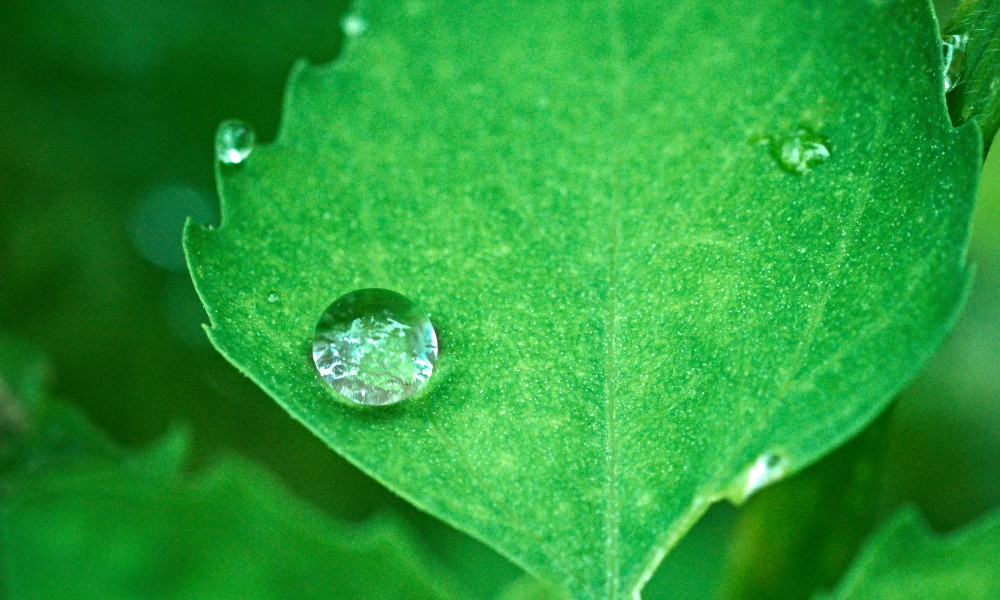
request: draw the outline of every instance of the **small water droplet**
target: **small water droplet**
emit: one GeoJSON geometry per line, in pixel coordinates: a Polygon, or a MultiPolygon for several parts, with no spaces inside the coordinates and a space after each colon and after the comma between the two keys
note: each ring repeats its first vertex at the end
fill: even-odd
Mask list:
{"type": "Polygon", "coordinates": [[[758,490],[782,478],[787,473],[788,463],[787,458],[771,452],[760,455],[745,473],[737,480],[738,484],[731,494],[734,500],[738,502],[743,502],[758,490]]]}
{"type": "Polygon", "coordinates": [[[364,33],[368,28],[368,23],[364,18],[357,14],[348,14],[343,19],[341,23],[342,29],[344,33],[347,37],[357,37],[364,33]]]}
{"type": "Polygon", "coordinates": [[[315,329],[312,348],[313,359],[321,376],[333,389],[352,402],[368,405],[385,405],[397,403],[411,396],[423,387],[431,376],[438,353],[437,336],[429,317],[407,298],[399,293],[383,289],[362,289],[341,296],[324,311],[315,329]]]}
{"type": "Polygon", "coordinates": [[[832,156],[828,138],[808,128],[801,127],[796,129],[789,135],[783,137],[769,138],[770,151],[772,155],[783,169],[790,173],[804,175],[808,173],[815,167],[823,163],[832,156]]]}
{"type": "Polygon", "coordinates": [[[228,120],[221,123],[216,133],[215,142],[216,156],[219,161],[225,164],[235,165],[243,162],[252,152],[256,143],[256,134],[252,127],[240,121],[234,120],[228,120]]]}
{"type": "Polygon", "coordinates": [[[267,302],[271,303],[275,303],[279,300],[279,296],[275,291],[274,293],[273,291],[268,294],[267,298],[267,302]]]}
{"type": "Polygon", "coordinates": [[[965,52],[968,40],[968,36],[964,34],[960,35],[948,35],[943,37],[942,41],[942,45],[944,64],[944,89],[946,93],[958,85],[961,79],[961,71],[964,65],[965,59],[965,52]]]}

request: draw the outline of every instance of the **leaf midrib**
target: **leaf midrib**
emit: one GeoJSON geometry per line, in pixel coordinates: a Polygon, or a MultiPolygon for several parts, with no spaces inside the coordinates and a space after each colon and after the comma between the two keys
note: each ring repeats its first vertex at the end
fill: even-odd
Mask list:
{"type": "MultiPolygon", "coordinates": [[[[609,307],[606,330],[606,342],[608,349],[605,360],[604,387],[605,405],[605,471],[605,536],[606,568],[605,597],[611,599],[618,598],[620,583],[620,507],[618,493],[618,462],[616,373],[618,314],[617,281],[617,258],[621,237],[620,191],[615,184],[610,191],[612,228],[608,259],[608,289],[609,307]]],[[[625,91],[628,81],[625,72],[625,49],[623,43],[618,0],[606,0],[607,20],[612,66],[615,74],[612,122],[622,118],[625,101],[625,91]]]]}

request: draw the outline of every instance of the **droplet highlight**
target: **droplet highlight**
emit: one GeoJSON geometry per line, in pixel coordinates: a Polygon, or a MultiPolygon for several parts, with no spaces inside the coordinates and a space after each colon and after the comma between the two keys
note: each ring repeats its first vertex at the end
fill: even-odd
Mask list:
{"type": "Polygon", "coordinates": [[[783,456],[769,452],[759,456],[749,468],[741,475],[730,495],[738,503],[742,503],[760,489],[775,482],[786,475],[788,468],[788,460],[783,456]]]}
{"type": "Polygon", "coordinates": [[[240,121],[234,120],[228,120],[219,125],[215,139],[216,158],[224,164],[235,165],[242,163],[253,152],[256,142],[256,134],[252,127],[240,121]]]}
{"type": "Polygon", "coordinates": [[[322,379],[348,401],[365,405],[388,405],[402,401],[419,391],[431,377],[438,354],[437,336],[428,315],[402,294],[386,289],[362,289],[341,296],[324,311],[315,329],[312,348],[313,360],[322,379]]]}
{"type": "Polygon", "coordinates": [[[273,291],[268,294],[267,298],[267,302],[270,303],[276,303],[280,299],[279,295],[275,292],[274,293],[273,291]]]}
{"type": "Polygon", "coordinates": [[[368,27],[368,23],[364,18],[357,14],[348,14],[342,20],[341,25],[343,33],[348,37],[356,37],[361,35],[367,31],[368,27]]]}
{"type": "Polygon", "coordinates": [[[965,52],[968,40],[968,35],[950,35],[942,37],[942,42],[944,77],[944,91],[948,93],[961,82],[961,72],[965,62],[965,52]]]}
{"type": "Polygon", "coordinates": [[[805,175],[821,164],[827,161],[832,155],[828,138],[808,128],[801,127],[796,129],[789,135],[772,138],[766,138],[769,143],[771,154],[781,168],[790,173],[801,175],[805,175]]]}

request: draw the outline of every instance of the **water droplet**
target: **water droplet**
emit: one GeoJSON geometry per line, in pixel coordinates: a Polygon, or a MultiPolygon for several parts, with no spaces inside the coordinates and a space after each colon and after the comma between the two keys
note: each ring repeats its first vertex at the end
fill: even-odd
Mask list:
{"type": "Polygon", "coordinates": [[[312,349],[313,360],[323,380],[350,401],[367,405],[385,405],[397,403],[411,396],[423,387],[431,376],[438,353],[437,337],[428,315],[420,310],[405,296],[386,289],[361,289],[340,297],[325,310],[316,326],[312,349]]]}
{"type": "Polygon", "coordinates": [[[224,164],[236,165],[242,163],[252,152],[256,143],[256,134],[252,127],[242,122],[235,120],[228,120],[219,125],[215,139],[215,146],[217,159],[224,164]]]}
{"type": "Polygon", "coordinates": [[[944,36],[942,40],[942,45],[944,64],[944,88],[946,93],[955,87],[960,82],[961,76],[961,71],[965,61],[965,51],[968,40],[968,35],[952,35],[944,36]]]}
{"type": "Polygon", "coordinates": [[[274,293],[273,291],[268,294],[267,298],[267,302],[270,303],[274,303],[278,301],[279,300],[279,296],[275,291],[274,293]]]}
{"type": "Polygon", "coordinates": [[[770,150],[772,155],[783,169],[791,173],[803,175],[808,173],[815,167],[823,163],[831,157],[831,152],[828,138],[807,128],[800,127],[787,136],[779,138],[770,138],[770,150]]]}
{"type": "Polygon", "coordinates": [[[341,24],[344,34],[348,37],[357,37],[364,33],[368,28],[368,23],[364,18],[356,14],[349,14],[344,17],[341,24]]]}
{"type": "Polygon", "coordinates": [[[788,463],[787,458],[771,452],[760,455],[755,461],[738,479],[730,495],[736,502],[741,503],[758,490],[782,478],[787,473],[788,463]]]}

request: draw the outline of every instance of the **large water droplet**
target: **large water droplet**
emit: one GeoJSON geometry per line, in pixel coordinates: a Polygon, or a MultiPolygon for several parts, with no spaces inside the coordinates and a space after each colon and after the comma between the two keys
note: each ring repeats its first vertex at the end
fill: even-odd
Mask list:
{"type": "Polygon", "coordinates": [[[217,159],[223,163],[232,165],[241,164],[252,152],[256,143],[256,135],[254,129],[245,123],[235,120],[228,120],[219,125],[215,139],[215,147],[217,159]]]}
{"type": "Polygon", "coordinates": [[[831,152],[828,138],[807,128],[800,127],[787,136],[770,139],[770,149],[772,155],[783,169],[791,173],[804,175],[808,173],[815,167],[823,163],[831,157],[831,152]]]}
{"type": "Polygon", "coordinates": [[[421,311],[405,296],[386,289],[361,289],[340,297],[325,310],[316,326],[312,349],[313,359],[322,378],[341,395],[354,402],[367,405],[385,405],[399,402],[411,396],[424,386],[432,374],[438,351],[436,333],[427,314],[421,311]]]}
{"type": "Polygon", "coordinates": [[[960,82],[962,69],[965,61],[965,52],[968,40],[968,35],[949,35],[942,38],[942,46],[944,62],[944,88],[946,93],[955,87],[960,82]]]}

